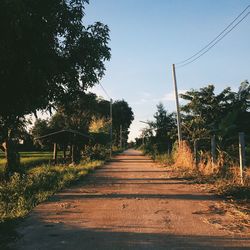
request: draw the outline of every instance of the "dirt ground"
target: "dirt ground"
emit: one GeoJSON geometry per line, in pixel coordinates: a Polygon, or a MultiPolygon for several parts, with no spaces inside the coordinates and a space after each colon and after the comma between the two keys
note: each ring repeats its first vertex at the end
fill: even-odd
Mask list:
{"type": "Polygon", "coordinates": [[[128,150],[116,157],[110,162],[85,178],[82,182],[55,195],[48,201],[37,206],[18,227],[18,240],[9,246],[14,249],[110,249],[236,249],[250,249],[250,231],[248,225],[248,219],[234,211],[229,205],[214,195],[200,190],[192,181],[172,177],[170,170],[158,166],[138,151],[128,150]],[[244,220],[241,224],[237,224],[238,217],[244,220]],[[246,226],[242,226],[245,219],[246,226]]]}

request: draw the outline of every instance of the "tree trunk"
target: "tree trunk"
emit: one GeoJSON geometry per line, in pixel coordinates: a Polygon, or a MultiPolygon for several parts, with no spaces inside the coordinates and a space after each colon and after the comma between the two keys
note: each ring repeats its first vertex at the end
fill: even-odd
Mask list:
{"type": "Polygon", "coordinates": [[[81,158],[80,151],[77,145],[72,145],[72,164],[78,164],[80,161],[80,156],[81,158]]]}
{"type": "Polygon", "coordinates": [[[10,135],[10,133],[8,133],[8,136],[3,144],[6,160],[5,171],[5,176],[8,177],[14,173],[15,172],[21,172],[20,161],[20,157],[18,152],[16,151],[15,144],[11,138],[10,135]]]}

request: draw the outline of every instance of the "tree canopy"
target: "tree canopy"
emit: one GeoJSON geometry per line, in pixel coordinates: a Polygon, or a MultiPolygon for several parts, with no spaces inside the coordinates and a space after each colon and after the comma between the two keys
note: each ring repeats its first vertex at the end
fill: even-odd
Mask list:
{"type": "Polygon", "coordinates": [[[110,59],[110,50],[107,45],[109,40],[109,30],[107,26],[99,22],[85,27],[82,22],[84,15],[84,5],[89,2],[85,0],[80,1],[76,0],[56,0],[52,1],[48,0],[3,0],[0,4],[0,27],[3,34],[0,39],[0,52],[1,56],[0,61],[0,79],[1,83],[0,88],[0,93],[4,93],[7,98],[0,98],[0,115],[4,117],[13,116],[21,116],[34,112],[38,109],[46,108],[51,104],[68,96],[85,89],[89,86],[93,86],[103,75],[105,70],[104,61],[110,59]]]}
{"type": "MultiPolygon", "coordinates": [[[[146,150],[146,152],[153,153],[153,155],[160,153],[169,152],[172,148],[172,146],[176,139],[176,132],[177,134],[176,125],[175,113],[170,113],[165,109],[164,105],[160,102],[156,107],[157,111],[155,112],[154,117],[155,120],[147,122],[149,126],[149,127],[143,129],[142,132],[142,140],[144,143],[144,150],[146,150]]],[[[141,140],[137,139],[137,145],[141,140]]]]}
{"type": "Polygon", "coordinates": [[[113,103],[113,129],[114,145],[118,146],[120,141],[120,127],[122,124],[122,137],[124,142],[126,143],[128,139],[129,132],[128,130],[131,124],[134,119],[134,115],[132,109],[125,100],[118,100],[113,103]]]}
{"type": "Polygon", "coordinates": [[[69,102],[73,100],[83,91],[97,83],[104,74],[105,70],[104,62],[110,59],[110,48],[108,47],[109,37],[109,28],[105,25],[99,22],[89,25],[83,25],[85,5],[89,0],[2,0],[0,3],[0,28],[3,35],[0,38],[0,83],[1,81],[0,90],[1,95],[0,102],[0,111],[1,143],[4,142],[7,161],[6,169],[8,173],[14,165],[13,154],[8,154],[7,150],[13,151],[13,131],[22,124],[22,120],[26,114],[35,113],[40,109],[49,109],[58,103],[69,102]]]}
{"type": "Polygon", "coordinates": [[[239,132],[244,132],[249,135],[250,131],[250,85],[248,81],[243,81],[236,93],[229,88],[227,88],[218,94],[215,94],[215,87],[212,85],[196,90],[191,90],[179,96],[188,102],[182,107],[183,114],[182,119],[183,123],[182,124],[185,139],[192,141],[210,137],[212,135],[217,135],[222,147],[233,142],[229,140],[234,135],[235,138],[239,132]]]}

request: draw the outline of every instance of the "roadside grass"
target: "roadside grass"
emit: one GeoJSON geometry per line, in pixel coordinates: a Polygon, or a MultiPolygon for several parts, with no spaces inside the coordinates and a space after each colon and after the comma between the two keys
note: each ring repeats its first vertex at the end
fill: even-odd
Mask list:
{"type": "MultiPolygon", "coordinates": [[[[244,184],[245,185],[241,184],[240,175],[240,171],[239,166],[235,166],[233,162],[225,162],[225,156],[221,154],[218,157],[217,164],[213,164],[211,159],[210,154],[205,155],[196,166],[193,159],[194,159],[193,154],[188,145],[184,144],[181,148],[174,150],[172,154],[152,154],[144,151],[144,153],[150,156],[154,160],[170,170],[173,177],[190,179],[194,182],[198,184],[207,184],[207,188],[219,195],[224,197],[230,199],[240,200],[248,202],[250,201],[250,166],[248,166],[244,172],[244,184]]],[[[139,149],[143,151],[143,148],[139,149]]]]}
{"type": "MultiPolygon", "coordinates": [[[[20,152],[20,156],[21,166],[25,168],[30,168],[35,166],[49,163],[53,156],[52,152],[30,151],[32,152],[20,152]]],[[[4,167],[6,163],[6,160],[4,155],[1,151],[0,156],[0,175],[2,175],[4,170],[4,167]]],[[[62,157],[63,154],[60,150],[58,153],[58,158],[62,157]]]]}
{"type": "Polygon", "coordinates": [[[162,164],[169,165],[173,165],[174,161],[173,162],[173,158],[171,154],[164,153],[166,154],[159,154],[155,155],[154,160],[162,164]]]}
{"type": "Polygon", "coordinates": [[[249,203],[250,199],[250,167],[246,168],[249,169],[245,172],[244,179],[244,184],[241,184],[239,176],[239,167],[232,167],[227,169],[227,176],[222,175],[220,172],[216,173],[205,174],[199,171],[199,169],[192,169],[179,166],[163,164],[167,167],[174,173],[175,177],[190,179],[195,183],[200,184],[207,184],[206,189],[214,192],[218,195],[228,199],[239,200],[244,200],[249,203]]]}
{"type": "Polygon", "coordinates": [[[220,203],[216,203],[216,207],[228,213],[230,217],[229,221],[219,223],[222,228],[227,228],[234,232],[244,232],[244,230],[248,230],[250,226],[250,166],[247,167],[244,173],[244,184],[241,184],[239,167],[232,164],[229,167],[223,160],[221,166],[214,166],[209,159],[206,163],[202,162],[195,166],[192,159],[190,150],[182,150],[181,154],[165,155],[157,155],[153,159],[167,169],[170,177],[185,179],[192,183],[197,184],[197,188],[206,192],[214,193],[222,198],[220,203]]]}
{"type": "Polygon", "coordinates": [[[89,173],[92,170],[103,165],[103,161],[93,161],[89,162],[82,162],[78,165],[70,166],[72,165],[64,165],[50,166],[45,164],[27,170],[27,171],[24,175],[14,174],[9,181],[4,181],[0,182],[0,222],[5,222],[24,217],[31,209],[58,191],[72,183],[79,180],[89,173]]]}

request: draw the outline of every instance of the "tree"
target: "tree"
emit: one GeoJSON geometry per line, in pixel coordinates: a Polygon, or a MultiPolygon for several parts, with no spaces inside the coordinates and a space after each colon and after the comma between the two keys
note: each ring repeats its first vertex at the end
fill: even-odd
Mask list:
{"type": "Polygon", "coordinates": [[[248,136],[250,133],[250,85],[248,81],[241,82],[238,92],[232,92],[232,97],[228,106],[228,111],[221,119],[218,123],[218,129],[217,133],[218,133],[221,144],[222,147],[227,148],[234,143],[237,148],[239,143],[235,139],[239,132],[243,132],[247,135],[246,140],[249,141],[248,136]]]}
{"type": "Polygon", "coordinates": [[[168,113],[161,102],[156,106],[157,110],[154,116],[155,120],[153,121],[149,121],[146,123],[150,126],[148,127],[143,129],[141,134],[142,140],[137,140],[137,146],[141,141],[144,145],[144,150],[148,153],[153,154],[154,157],[156,155],[154,154],[170,152],[173,144],[177,138],[176,120],[175,115],[174,113],[168,113]]]}
{"type": "Polygon", "coordinates": [[[47,150],[51,149],[51,147],[52,141],[48,138],[42,140],[36,139],[42,136],[44,136],[53,132],[53,129],[50,127],[48,119],[37,119],[34,124],[30,131],[33,138],[34,144],[38,149],[47,150]]]}
{"type": "Polygon", "coordinates": [[[122,131],[123,141],[126,143],[128,139],[129,131],[130,130],[128,130],[131,124],[134,119],[134,115],[132,110],[131,108],[125,100],[118,100],[113,103],[113,131],[114,145],[118,146],[120,141],[120,126],[122,126],[122,131]]]}
{"type": "Polygon", "coordinates": [[[234,135],[234,142],[238,132],[250,133],[250,111],[249,113],[250,104],[249,100],[250,94],[250,86],[247,80],[240,84],[238,92],[234,92],[229,88],[227,88],[217,95],[214,92],[215,89],[213,85],[209,85],[199,90],[192,90],[180,95],[184,99],[189,102],[182,107],[183,115],[183,128],[185,137],[192,141],[204,138],[209,138],[211,135],[216,134],[219,140],[221,147],[227,147],[231,145],[233,141],[229,139],[234,135]]]}
{"type": "Polygon", "coordinates": [[[209,86],[199,89],[201,90],[193,90],[188,91],[184,94],[179,95],[183,99],[189,102],[180,108],[184,113],[182,119],[184,122],[183,130],[184,128],[184,135],[191,140],[194,140],[208,137],[216,131],[218,130],[218,124],[221,119],[229,110],[231,101],[234,96],[230,88],[224,89],[220,94],[216,95],[214,94],[215,87],[212,85],[207,85],[209,86]]]}
{"type": "Polygon", "coordinates": [[[154,116],[155,120],[154,125],[153,123],[154,128],[156,131],[156,139],[157,147],[159,152],[163,152],[169,150],[171,150],[172,146],[172,144],[176,138],[175,133],[176,135],[176,119],[174,119],[174,114],[172,113],[168,113],[165,109],[162,103],[157,104],[157,111],[154,116]]]}
{"type": "Polygon", "coordinates": [[[84,10],[87,0],[35,0],[2,0],[0,3],[0,29],[4,35],[0,37],[0,83],[0,91],[6,98],[0,98],[1,143],[6,144],[5,151],[7,159],[6,172],[10,173],[14,171],[14,166],[16,161],[15,157],[7,157],[7,155],[16,155],[11,153],[14,149],[12,146],[13,131],[19,126],[23,125],[24,116],[40,109],[49,109],[54,106],[56,102],[64,102],[73,100],[75,95],[83,91],[88,87],[96,84],[103,75],[105,70],[104,61],[110,59],[110,50],[108,46],[109,36],[109,30],[107,26],[99,22],[85,27],[82,22],[84,15],[84,10]]]}

